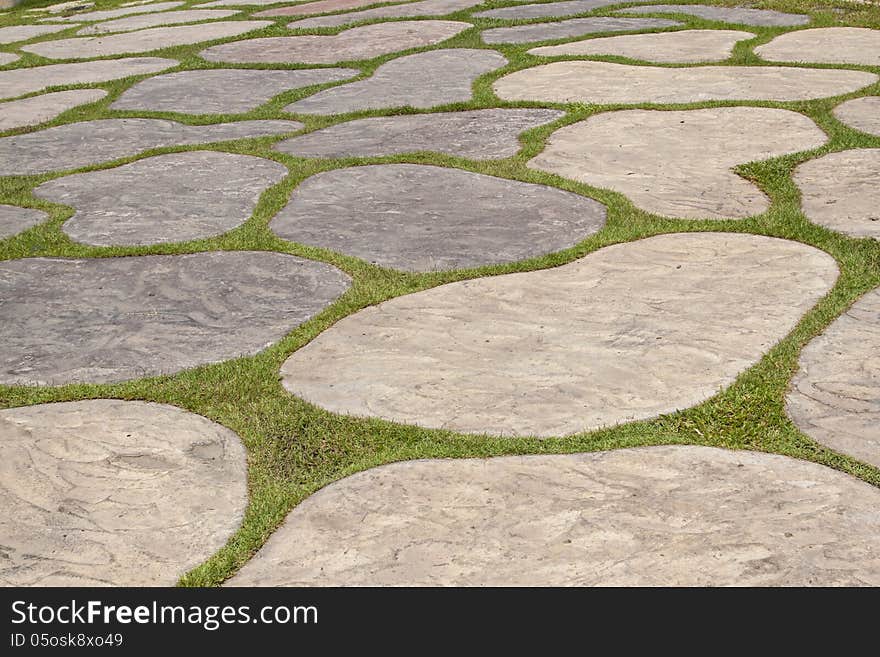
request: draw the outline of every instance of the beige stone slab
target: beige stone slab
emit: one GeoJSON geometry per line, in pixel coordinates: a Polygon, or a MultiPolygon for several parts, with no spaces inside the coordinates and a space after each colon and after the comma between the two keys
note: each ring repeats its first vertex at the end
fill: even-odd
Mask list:
{"type": "Polygon", "coordinates": [[[341,320],[290,357],[281,368],[282,382],[288,391],[333,412],[472,433],[549,436],[565,435],[667,413],[697,405],[728,385],[792,329],[806,311],[831,288],[838,274],[834,259],[823,252],[796,242],[744,234],[693,233],[665,235],[607,247],[569,264],[552,269],[457,282],[384,302],[341,320]]]}
{"type": "Polygon", "coordinates": [[[880,489],[829,468],[779,455],[695,446],[665,446],[582,454],[525,456],[459,460],[425,460],[397,463],[358,473],[320,490],[295,508],[263,548],[229,583],[235,586],[488,585],[573,586],[701,586],[880,585],[880,489]]]}
{"type": "Polygon", "coordinates": [[[875,136],[880,136],[880,96],[869,96],[851,100],[843,103],[834,109],[834,115],[842,122],[848,126],[875,136]]]}
{"type": "Polygon", "coordinates": [[[36,37],[54,33],[69,29],[71,25],[17,25],[0,28],[0,43],[5,44],[26,41],[36,37]]]}
{"type": "Polygon", "coordinates": [[[0,410],[0,533],[3,537],[4,558],[0,562],[0,584],[16,586],[171,586],[185,573],[218,551],[239,527],[247,501],[245,449],[235,433],[202,417],[171,406],[136,401],[94,400],[0,410]]]}
{"type": "Polygon", "coordinates": [[[147,14],[129,17],[125,17],[84,27],[78,31],[76,35],[88,35],[118,32],[126,32],[166,25],[171,25],[189,23],[227,18],[241,12],[236,10],[184,10],[180,11],[173,11],[157,14],[147,14]]]}
{"type": "Polygon", "coordinates": [[[0,52],[0,66],[4,66],[12,63],[20,59],[19,55],[12,53],[0,52]]]}
{"type": "Polygon", "coordinates": [[[755,53],[764,59],[770,61],[853,64],[880,66],[880,30],[854,27],[831,27],[801,30],[780,35],[768,43],[755,48],[755,53]]]}
{"type": "Polygon", "coordinates": [[[878,81],[878,76],[869,72],[783,67],[710,66],[679,68],[636,66],[604,62],[563,61],[551,63],[514,72],[499,79],[492,87],[501,99],[563,103],[577,102],[601,104],[636,103],[687,103],[717,100],[757,100],[790,101],[829,97],[849,93],[878,81]]]}
{"type": "Polygon", "coordinates": [[[99,89],[80,89],[56,92],[28,98],[0,103],[0,132],[28,125],[35,125],[52,120],[64,112],[77,106],[98,101],[107,95],[106,91],[99,89]]]}
{"type": "Polygon", "coordinates": [[[556,174],[598,187],[611,189],[624,194],[638,207],[652,213],[674,217],[711,219],[742,218],[766,211],[770,204],[768,197],[754,184],[736,174],[732,168],[753,161],[759,161],[818,147],[828,141],[826,136],[808,117],[786,110],[763,108],[730,107],[683,111],[628,110],[602,113],[554,132],[543,151],[527,164],[531,168],[556,174]]]}
{"type": "Polygon", "coordinates": [[[89,22],[109,20],[131,15],[165,11],[186,4],[182,1],[172,1],[170,2],[163,2],[146,5],[137,5],[129,7],[122,7],[114,9],[93,11],[84,13],[77,13],[71,16],[57,17],[51,17],[43,20],[55,22],[89,22]]]}

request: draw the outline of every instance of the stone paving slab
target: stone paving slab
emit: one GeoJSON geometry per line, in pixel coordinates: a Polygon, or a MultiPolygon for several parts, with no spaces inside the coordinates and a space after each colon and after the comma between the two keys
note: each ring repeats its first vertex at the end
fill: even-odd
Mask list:
{"type": "Polygon", "coordinates": [[[869,237],[880,240],[880,149],[856,149],[828,154],[800,165],[796,168],[793,178],[801,192],[801,205],[804,213],[810,221],[853,237],[869,237]]]}
{"type": "Polygon", "coordinates": [[[26,134],[0,138],[0,175],[26,175],[75,169],[134,155],[155,148],[216,142],[282,134],[299,130],[304,125],[294,121],[247,121],[199,126],[192,126],[166,120],[133,118],[129,119],[106,119],[68,124],[26,134]]]}
{"type": "Polygon", "coordinates": [[[756,185],[733,172],[735,166],[820,147],[827,141],[827,135],[806,116],[785,110],[766,108],[729,107],[684,111],[658,111],[632,110],[602,113],[560,129],[550,136],[544,151],[528,162],[528,167],[623,193],[638,207],[652,213],[674,217],[709,219],[741,218],[767,211],[771,202],[756,185]]]}
{"type": "Polygon", "coordinates": [[[384,6],[353,12],[321,16],[297,20],[288,24],[289,29],[306,29],[320,27],[334,27],[352,23],[380,18],[441,16],[463,10],[483,3],[483,0],[421,0],[417,1],[384,6]]]}
{"type": "Polygon", "coordinates": [[[382,2],[382,0],[317,0],[309,2],[296,4],[265,10],[253,15],[259,17],[298,16],[305,15],[320,14],[328,12],[352,10],[375,4],[382,2]]]}
{"type": "Polygon", "coordinates": [[[227,6],[255,6],[276,5],[284,0],[213,0],[215,1],[193,5],[197,8],[207,8],[227,6]]]}
{"type": "Polygon", "coordinates": [[[201,56],[208,61],[239,63],[290,63],[323,64],[368,59],[391,53],[440,43],[472,27],[471,24],[458,21],[425,20],[382,23],[352,28],[335,35],[310,35],[261,38],[238,41],[211,47],[201,52],[201,56]]]}
{"type": "Polygon", "coordinates": [[[207,151],[193,151],[155,156],[115,168],[63,177],[41,184],[33,192],[36,197],[73,207],[77,211],[61,228],[75,241],[97,246],[142,245],[181,242],[220,235],[244,223],[251,215],[262,192],[287,176],[287,169],[281,164],[253,156],[207,151]]]}
{"type": "Polygon", "coordinates": [[[592,17],[588,18],[571,19],[557,22],[542,23],[487,29],[482,32],[482,39],[486,44],[501,43],[524,43],[571,38],[600,33],[646,30],[680,26],[683,24],[673,20],[649,18],[592,17]]]}
{"type": "Polygon", "coordinates": [[[780,35],[768,43],[755,48],[755,53],[767,61],[826,63],[843,64],[858,64],[872,66],[880,66],[880,30],[849,27],[836,27],[834,28],[818,28],[798,31],[780,35]]]}
{"type": "Polygon", "coordinates": [[[293,394],[333,412],[472,433],[511,436],[558,436],[653,417],[700,404],[728,385],[794,328],[804,313],[833,287],[838,271],[834,258],[817,249],[791,241],[745,234],[688,233],[659,236],[608,247],[557,268],[452,283],[371,306],[341,320],[291,356],[281,367],[282,383],[293,394]]]}
{"type": "Polygon", "coordinates": [[[52,120],[64,112],[77,106],[98,101],[107,95],[106,91],[99,89],[80,89],[56,92],[28,98],[0,103],[0,131],[5,131],[24,126],[35,125],[52,120]]]}
{"type": "Polygon", "coordinates": [[[16,26],[0,27],[0,44],[6,44],[26,41],[36,37],[54,33],[69,29],[71,25],[14,25],[16,26]]]}
{"type": "Polygon", "coordinates": [[[361,73],[355,69],[331,68],[319,69],[273,70],[224,69],[183,71],[149,78],[135,85],[123,93],[118,100],[111,105],[112,109],[133,110],[166,111],[193,114],[231,114],[248,112],[267,102],[277,95],[287,91],[308,86],[340,81],[354,77],[361,73]]]}
{"type": "Polygon", "coordinates": [[[805,25],[810,22],[810,17],[806,15],[781,12],[772,10],[756,9],[737,7],[723,7],[696,5],[668,4],[632,7],[619,10],[615,13],[630,14],[676,13],[691,15],[708,20],[756,26],[776,27],[805,25]]]}
{"type": "Polygon", "coordinates": [[[0,205],[0,239],[4,239],[18,234],[36,225],[45,221],[49,218],[48,214],[39,210],[8,205],[0,205]]]}
{"type": "Polygon", "coordinates": [[[0,66],[4,66],[12,63],[20,59],[19,55],[11,53],[0,52],[0,66]]]}
{"type": "Polygon", "coordinates": [[[333,266],[278,253],[237,251],[92,259],[33,258],[0,262],[0,293],[8,317],[0,325],[0,380],[3,384],[56,385],[77,382],[105,383],[172,373],[196,366],[258,353],[330,304],[349,287],[349,278],[333,266]]]}
{"type": "Polygon", "coordinates": [[[107,10],[101,10],[84,13],[79,13],[69,16],[55,16],[44,19],[45,21],[60,22],[91,22],[109,20],[131,15],[165,11],[171,9],[184,5],[184,1],[170,1],[157,3],[146,5],[136,5],[129,7],[123,7],[107,10]]]}
{"type": "Polygon", "coordinates": [[[479,77],[506,65],[509,61],[497,51],[477,49],[444,49],[418,53],[392,60],[378,67],[370,78],[326,89],[285,107],[285,111],[295,113],[330,115],[382,108],[406,106],[425,109],[456,102],[467,102],[473,97],[473,82],[479,77]]]}
{"type": "Polygon", "coordinates": [[[723,60],[730,57],[736,44],[740,41],[755,38],[754,34],[747,32],[727,30],[681,30],[683,31],[603,37],[531,49],[528,54],[543,56],[588,55],[614,55],[640,60],[664,63],[685,63],[723,60]]]}
{"type": "Polygon", "coordinates": [[[94,2],[81,2],[78,0],[73,0],[69,2],[64,2],[44,7],[37,7],[31,8],[27,11],[34,13],[40,13],[44,12],[53,14],[60,13],[70,10],[71,11],[83,10],[94,6],[94,2]]]}
{"type": "Polygon", "coordinates": [[[870,72],[786,67],[710,66],[679,68],[639,66],[593,61],[562,61],[520,70],[500,78],[493,86],[495,93],[504,100],[568,103],[576,102],[602,104],[647,103],[687,103],[717,100],[762,100],[785,101],[804,100],[834,96],[852,92],[876,82],[880,77],[870,72]]]}
{"type": "Polygon", "coordinates": [[[483,11],[471,14],[475,18],[491,18],[507,20],[514,20],[542,18],[562,17],[585,13],[616,3],[608,0],[564,0],[566,1],[532,4],[524,4],[483,11]]]}
{"type": "Polygon", "coordinates": [[[271,221],[270,228],[283,239],[338,251],[386,267],[418,272],[465,268],[517,261],[569,248],[601,229],[605,222],[605,207],[596,201],[552,187],[504,179],[451,168],[410,164],[390,164],[352,167],[319,173],[305,180],[293,192],[287,206],[271,221]]]}
{"type": "Polygon", "coordinates": [[[246,452],[238,436],[225,427],[175,407],[138,401],[92,400],[0,410],[0,532],[3,536],[4,558],[0,564],[0,583],[9,586],[173,586],[179,577],[218,551],[239,527],[247,502],[246,452]]]}
{"type": "Polygon", "coordinates": [[[662,446],[583,454],[516,456],[481,459],[418,460],[387,465],[356,474],[323,488],[300,504],[251,561],[228,583],[233,586],[492,585],[536,586],[589,585],[632,586],[804,586],[880,584],[880,489],[848,475],[822,466],[778,455],[695,446],[662,446]]]}
{"type": "Polygon", "coordinates": [[[835,108],[833,112],[837,119],[848,126],[874,136],[880,136],[880,96],[870,96],[856,99],[845,102],[835,108]]]}
{"type": "Polygon", "coordinates": [[[561,118],[565,114],[557,110],[541,109],[500,109],[367,118],[338,124],[304,135],[284,140],[273,146],[276,150],[300,157],[338,158],[343,157],[372,157],[421,151],[432,151],[477,160],[513,157],[520,149],[518,138],[520,133],[561,118]]]}
{"type": "Polygon", "coordinates": [[[234,10],[184,10],[153,14],[147,14],[130,17],[125,17],[84,27],[78,31],[76,35],[84,35],[101,34],[115,32],[126,32],[165,25],[169,25],[227,18],[241,12],[234,10]]]}

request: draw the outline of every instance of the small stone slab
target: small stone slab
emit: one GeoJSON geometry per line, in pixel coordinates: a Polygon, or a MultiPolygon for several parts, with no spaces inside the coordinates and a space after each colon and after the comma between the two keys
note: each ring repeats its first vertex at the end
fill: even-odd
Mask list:
{"type": "Polygon", "coordinates": [[[835,108],[833,113],[840,121],[850,127],[875,136],[880,136],[880,96],[870,96],[856,99],[845,102],[835,108]]]}
{"type": "Polygon", "coordinates": [[[755,53],[768,61],[826,63],[880,66],[880,30],[850,27],[834,27],[803,30],[780,35],[768,43],[755,48],[755,53]]]}
{"type": "Polygon", "coordinates": [[[155,148],[227,141],[245,138],[275,135],[297,131],[304,125],[294,121],[247,121],[199,126],[192,126],[166,120],[152,119],[103,119],[63,125],[40,131],[0,139],[0,175],[27,175],[80,168],[133,155],[155,148]]]}
{"type": "Polygon", "coordinates": [[[240,63],[300,63],[323,64],[368,59],[391,53],[435,44],[447,40],[473,26],[469,23],[454,21],[425,20],[389,22],[357,27],[345,30],[336,35],[310,35],[251,39],[213,46],[201,52],[201,56],[208,61],[240,63]]]}
{"type": "Polygon", "coordinates": [[[36,37],[54,33],[69,29],[71,25],[17,25],[0,28],[0,44],[6,44],[30,40],[36,37]]]}
{"type": "Polygon", "coordinates": [[[724,60],[731,56],[734,46],[740,41],[754,38],[754,34],[740,31],[718,30],[681,30],[683,31],[603,37],[551,46],[538,47],[528,51],[529,54],[542,56],[591,55],[615,55],[632,59],[666,63],[685,63],[724,60]]]}
{"type": "Polygon", "coordinates": [[[736,7],[723,7],[696,5],[666,4],[646,6],[632,7],[619,10],[615,13],[636,14],[673,13],[692,15],[707,20],[748,25],[772,27],[806,25],[810,20],[809,15],[786,13],[777,11],[736,7]]]}
{"type": "Polygon", "coordinates": [[[52,120],[64,112],[77,106],[98,101],[107,95],[106,91],[99,89],[78,89],[51,93],[8,102],[0,103],[0,132],[24,126],[35,125],[52,120]]]}
{"type": "Polygon", "coordinates": [[[147,14],[121,18],[84,27],[77,32],[78,35],[89,35],[116,32],[125,32],[165,25],[171,25],[227,18],[241,12],[236,10],[183,10],[167,12],[159,14],[147,14]]]}
{"type": "Polygon", "coordinates": [[[237,36],[272,25],[272,21],[218,21],[212,23],[151,28],[134,32],[92,37],[83,37],[42,42],[22,47],[22,50],[53,59],[82,59],[130,53],[144,52],[176,46],[185,45],[237,36]]]}
{"type": "Polygon", "coordinates": [[[489,29],[482,32],[482,39],[486,44],[501,43],[523,43],[554,40],[577,37],[598,33],[646,30],[682,26],[680,22],[665,19],[643,18],[592,17],[588,18],[571,19],[557,22],[541,23],[489,29]]]}
{"type": "Polygon", "coordinates": [[[4,301],[4,320],[0,325],[0,381],[4,384],[33,385],[57,385],[77,382],[106,383],[171,373],[201,365],[256,354],[332,303],[350,285],[349,277],[330,265],[272,252],[225,252],[87,259],[33,258],[0,262],[0,296],[4,301]]]}
{"type": "Polygon", "coordinates": [[[170,2],[163,2],[146,5],[136,5],[128,7],[124,7],[108,10],[102,10],[85,13],[78,13],[72,16],[58,17],[51,17],[43,20],[58,22],[86,22],[105,21],[135,14],[141,14],[164,11],[178,7],[186,3],[182,1],[172,1],[170,2]]]}
{"type": "Polygon", "coordinates": [[[563,116],[563,112],[546,109],[487,109],[470,111],[368,118],[341,123],[304,135],[284,140],[273,146],[276,150],[300,157],[338,158],[343,157],[373,157],[422,151],[430,151],[477,160],[513,157],[520,149],[518,137],[521,132],[555,121],[563,116]]]}
{"type": "Polygon", "coordinates": [[[466,268],[517,261],[569,248],[601,229],[605,222],[605,207],[596,201],[552,187],[504,179],[456,169],[410,164],[392,164],[353,167],[319,173],[305,180],[294,191],[286,207],[270,223],[271,230],[284,239],[346,253],[385,267],[420,272],[466,268]]]}
{"type": "Polygon", "coordinates": [[[83,2],[79,0],[72,0],[72,1],[55,4],[45,7],[37,7],[29,9],[28,12],[40,13],[44,12],[53,14],[71,11],[83,10],[94,6],[94,2],[83,2]]]}
{"type": "Polygon", "coordinates": [[[97,246],[131,245],[147,245],[188,241],[220,235],[244,223],[251,215],[263,191],[282,180],[287,174],[287,169],[281,164],[253,156],[207,151],[168,154],[144,159],[112,169],[78,174],[49,181],[36,188],[33,193],[38,197],[75,208],[76,212],[63,226],[63,231],[76,241],[97,246]]]}
{"type": "Polygon", "coordinates": [[[814,440],[835,450],[880,468],[880,287],[868,293],[803,349],[800,359],[800,368],[793,381],[786,400],[787,412],[796,425],[814,440]]]}
{"type": "Polygon", "coordinates": [[[21,56],[11,53],[0,52],[0,66],[4,66],[12,63],[19,60],[21,56]]]}
{"type": "Polygon", "coordinates": [[[0,205],[0,239],[4,239],[18,234],[48,219],[48,214],[39,210],[7,205],[0,205]]]}
{"type": "Polygon", "coordinates": [[[148,78],[124,92],[110,108],[121,110],[140,110],[202,114],[231,114],[248,112],[267,102],[277,95],[293,89],[345,80],[360,75],[356,69],[322,68],[323,69],[270,70],[226,69],[185,71],[148,78]]]}
{"type": "Polygon", "coordinates": [[[340,321],[290,357],[281,368],[282,383],[289,392],[333,412],[469,433],[511,436],[559,436],[654,417],[699,404],[727,386],[794,328],[800,317],[834,286],[838,271],[832,256],[798,242],[745,234],[689,233],[664,235],[607,247],[569,264],[550,269],[458,282],[397,298],[362,310],[340,321]]]}
{"type": "Polygon", "coordinates": [[[504,100],[568,103],[620,104],[643,103],[687,103],[717,100],[757,100],[788,101],[822,98],[849,93],[874,83],[880,78],[876,74],[859,71],[786,67],[710,66],[679,68],[640,66],[594,61],[562,61],[517,71],[501,78],[493,86],[495,93],[504,100]]]}
{"type": "Polygon", "coordinates": [[[373,109],[405,106],[424,109],[446,104],[469,101],[473,94],[472,83],[480,76],[505,66],[509,61],[495,50],[465,49],[443,49],[414,54],[393,60],[378,67],[370,78],[326,89],[287,106],[284,111],[294,113],[330,115],[373,109]]]}
{"type": "Polygon", "coordinates": [[[854,149],[825,155],[819,158],[805,162],[796,168],[793,178],[801,192],[801,203],[803,211],[809,220],[830,229],[855,237],[869,237],[880,240],[880,149],[854,149]]]}
{"type": "Polygon", "coordinates": [[[585,13],[616,3],[608,0],[568,0],[560,2],[518,5],[478,12],[471,15],[475,18],[490,18],[508,20],[513,20],[552,17],[562,17],[585,13]]]}
{"type": "Polygon", "coordinates": [[[442,16],[481,4],[484,0],[421,0],[414,2],[407,2],[402,4],[388,5],[360,11],[341,14],[335,14],[302,19],[289,23],[287,28],[294,29],[307,29],[321,27],[332,27],[381,18],[442,16]]]}
{"type": "Polygon", "coordinates": [[[560,129],[551,135],[543,152],[528,162],[529,167],[625,194],[639,208],[659,215],[700,219],[742,218],[765,212],[771,201],[756,185],[734,173],[733,168],[744,163],[764,160],[818,147],[827,142],[827,136],[807,116],[786,110],[763,108],[729,107],[683,111],[632,110],[602,113],[560,129]]]}
{"type": "Polygon", "coordinates": [[[236,433],[193,413],[167,405],[136,401],[90,400],[0,410],[0,481],[0,532],[3,536],[4,558],[0,564],[0,583],[7,586],[173,586],[183,574],[218,551],[239,527],[247,502],[246,452],[236,433]]]}
{"type": "Polygon", "coordinates": [[[696,446],[663,446],[581,454],[494,457],[487,459],[433,459],[396,463],[357,473],[320,490],[297,506],[252,560],[228,584],[232,586],[726,586],[880,585],[880,490],[849,475],[819,465],[779,455],[696,446]]]}
{"type": "Polygon", "coordinates": [[[319,14],[337,11],[335,12],[357,9],[381,2],[383,0],[318,0],[309,2],[296,4],[262,11],[253,16],[260,17],[297,16],[319,14]]]}

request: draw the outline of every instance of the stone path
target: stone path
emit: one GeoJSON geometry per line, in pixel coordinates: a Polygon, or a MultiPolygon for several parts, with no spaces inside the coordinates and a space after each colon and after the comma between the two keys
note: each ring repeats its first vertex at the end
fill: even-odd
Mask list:
{"type": "Polygon", "coordinates": [[[383,0],[316,0],[310,2],[294,4],[293,6],[286,6],[263,11],[254,15],[260,17],[295,16],[318,14],[356,9],[380,3],[383,0]]]}
{"type": "Polygon", "coordinates": [[[810,17],[805,15],[787,13],[770,10],[744,8],[740,7],[724,7],[672,4],[661,4],[648,6],[632,7],[619,10],[615,13],[636,14],[672,13],[687,14],[708,20],[757,26],[777,27],[805,25],[810,22],[810,17]]]}
{"type": "Polygon", "coordinates": [[[835,108],[834,115],[843,123],[851,127],[874,136],[880,136],[880,96],[869,96],[848,101],[835,108]]]}
{"type": "Polygon", "coordinates": [[[42,211],[38,210],[7,205],[0,205],[0,239],[4,239],[18,234],[48,219],[48,215],[42,211]]]}
{"type": "Polygon", "coordinates": [[[612,3],[605,0],[565,0],[560,2],[556,2],[533,4],[524,4],[478,12],[471,14],[476,18],[491,18],[507,20],[562,17],[585,13],[612,3]]]}
{"type": "Polygon", "coordinates": [[[4,131],[25,126],[35,125],[52,120],[64,112],[75,107],[100,100],[108,95],[106,91],[99,89],[79,89],[77,90],[61,91],[4,103],[0,103],[0,131],[4,131]]]}
{"type": "Polygon", "coordinates": [[[100,23],[85,27],[78,31],[76,35],[87,35],[117,32],[128,32],[156,26],[179,24],[227,18],[241,12],[232,10],[184,10],[153,14],[147,14],[131,17],[126,17],[100,23]]]}
{"type": "Polygon", "coordinates": [[[767,61],[855,64],[880,66],[880,30],[873,30],[865,28],[839,27],[841,28],[822,28],[802,30],[778,36],[768,43],[756,48],[754,52],[767,61]]]}
{"type": "Polygon", "coordinates": [[[377,7],[360,11],[302,19],[289,23],[288,27],[292,29],[306,29],[318,27],[330,27],[346,25],[360,21],[372,20],[378,18],[442,16],[482,4],[482,0],[418,0],[418,1],[377,7]]]}
{"type": "Polygon", "coordinates": [[[0,28],[0,44],[7,44],[26,41],[36,37],[69,29],[69,25],[17,25],[0,28]]]}
{"type": "Polygon", "coordinates": [[[20,59],[20,56],[15,54],[9,53],[0,52],[0,66],[4,66],[12,63],[20,59]]]}
{"type": "Polygon", "coordinates": [[[597,33],[633,31],[682,26],[680,22],[664,19],[636,18],[593,17],[554,22],[523,25],[488,29],[482,32],[482,39],[486,44],[503,43],[525,43],[578,37],[597,33]]]}
{"type": "Polygon", "coordinates": [[[184,5],[185,1],[172,1],[168,2],[153,3],[145,5],[137,5],[107,10],[103,10],[81,13],[78,12],[70,16],[55,16],[43,19],[44,21],[61,22],[89,22],[102,21],[114,19],[135,14],[141,14],[166,11],[184,5]]]}

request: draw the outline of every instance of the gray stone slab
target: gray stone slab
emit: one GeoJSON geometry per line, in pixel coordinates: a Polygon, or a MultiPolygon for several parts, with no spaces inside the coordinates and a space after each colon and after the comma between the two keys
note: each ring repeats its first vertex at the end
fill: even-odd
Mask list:
{"type": "Polygon", "coordinates": [[[208,61],[240,63],[304,63],[325,64],[374,58],[382,55],[440,43],[472,27],[469,23],[454,21],[425,20],[389,22],[352,28],[335,35],[308,35],[251,39],[213,46],[201,52],[201,56],[208,61]]]}
{"type": "Polygon", "coordinates": [[[780,35],[768,43],[755,48],[755,53],[767,61],[830,63],[837,64],[852,64],[874,66],[880,66],[880,30],[864,28],[846,27],[834,27],[802,30],[780,35]]]}
{"type": "Polygon", "coordinates": [[[134,155],[155,148],[216,142],[282,134],[299,130],[304,126],[296,121],[247,121],[199,126],[191,126],[167,120],[149,119],[103,119],[94,121],[68,124],[21,135],[0,138],[0,175],[26,175],[79,168],[134,155]]]}
{"type": "Polygon", "coordinates": [[[94,2],[82,2],[78,0],[72,0],[72,1],[55,4],[45,7],[37,7],[29,9],[29,12],[40,13],[48,13],[55,14],[70,11],[84,10],[94,6],[94,2]]]}
{"type": "Polygon", "coordinates": [[[122,94],[118,100],[112,104],[111,109],[130,110],[166,111],[193,114],[231,114],[248,112],[267,102],[277,95],[297,88],[345,80],[357,76],[360,72],[354,69],[324,68],[320,69],[274,70],[225,69],[184,71],[149,78],[135,85],[122,94]]]}
{"type": "Polygon", "coordinates": [[[652,213],[674,217],[709,219],[741,218],[766,212],[771,202],[756,185],[734,173],[733,167],[750,162],[765,160],[819,147],[827,141],[826,134],[805,115],[785,110],[765,108],[728,107],[674,112],[635,110],[602,113],[560,129],[550,136],[544,151],[528,162],[528,167],[566,177],[597,187],[608,188],[624,194],[638,207],[652,213]]]}
{"type": "Polygon", "coordinates": [[[255,557],[228,583],[233,586],[415,586],[566,586],[766,586],[879,585],[880,577],[880,493],[876,487],[829,468],[779,455],[696,446],[663,446],[583,454],[520,456],[479,459],[419,460],[392,464],[352,475],[319,491],[298,505],[255,557]]]}
{"type": "Polygon", "coordinates": [[[7,205],[0,205],[0,239],[4,239],[13,236],[47,220],[49,215],[44,212],[39,210],[7,205]]]}
{"type": "Polygon", "coordinates": [[[607,247],[569,264],[550,269],[452,283],[378,304],[341,320],[290,357],[281,368],[282,383],[291,393],[333,412],[470,433],[512,436],[559,436],[654,417],[699,404],[725,388],[794,328],[800,317],[833,287],[839,271],[833,257],[817,249],[791,241],[745,234],[690,233],[665,235],[607,247]]]}
{"type": "Polygon", "coordinates": [[[3,536],[4,558],[0,563],[0,584],[11,586],[173,586],[178,578],[220,549],[240,525],[247,502],[246,452],[235,432],[202,417],[171,406],[138,401],[92,400],[0,410],[0,532],[3,536]]]}
{"type": "Polygon", "coordinates": [[[19,60],[20,56],[12,53],[0,52],[0,66],[4,66],[12,63],[19,60]]]}
{"type": "Polygon", "coordinates": [[[506,65],[509,61],[497,51],[478,49],[441,49],[402,57],[380,65],[370,78],[326,89],[287,106],[285,112],[330,115],[374,109],[406,106],[425,109],[456,102],[466,102],[472,99],[474,81],[479,77],[506,65]]]}
{"type": "Polygon", "coordinates": [[[585,13],[616,3],[608,0],[566,0],[561,2],[550,2],[534,4],[524,4],[488,10],[471,14],[475,18],[491,18],[507,20],[514,20],[553,17],[562,17],[585,13]]]}
{"type": "Polygon", "coordinates": [[[148,158],[115,168],[58,178],[42,184],[33,191],[37,197],[73,207],[77,212],[61,228],[75,241],[99,246],[140,245],[180,242],[220,235],[244,223],[251,215],[263,191],[282,180],[287,174],[287,169],[281,164],[253,156],[207,151],[195,151],[169,154],[148,158]]]}
{"type": "Polygon", "coordinates": [[[0,43],[6,44],[30,40],[39,36],[50,34],[69,29],[71,25],[16,25],[14,26],[0,27],[0,43]]]}
{"type": "Polygon", "coordinates": [[[228,6],[254,6],[277,5],[284,0],[215,0],[211,2],[194,5],[197,8],[206,8],[228,6]]]}
{"type": "Polygon", "coordinates": [[[78,89],[57,92],[0,103],[0,131],[5,131],[24,126],[40,124],[52,120],[64,112],[77,106],[98,101],[107,95],[106,91],[99,89],[78,89]]]}
{"type": "Polygon", "coordinates": [[[845,102],[835,108],[834,113],[838,120],[850,127],[875,136],[880,136],[880,96],[870,96],[856,99],[845,102]]]}
{"type": "Polygon", "coordinates": [[[482,39],[486,44],[501,43],[524,43],[571,38],[600,33],[634,31],[682,26],[682,23],[668,19],[642,18],[591,17],[565,20],[557,22],[542,23],[487,29],[482,32],[482,39]]]}
{"type": "Polygon", "coordinates": [[[305,180],[293,192],[287,206],[271,221],[270,228],[284,239],[338,251],[386,267],[418,272],[465,268],[518,261],[571,247],[602,228],[605,222],[605,207],[596,201],[551,187],[521,182],[449,168],[411,164],[392,164],[353,167],[320,173],[305,180]]]}
{"type": "Polygon", "coordinates": [[[787,412],[796,425],[805,433],[821,444],[880,468],[880,287],[868,293],[804,348],[800,358],[800,368],[793,381],[786,399],[787,412]]]}
{"type": "Polygon", "coordinates": [[[168,2],[163,2],[146,5],[136,5],[129,7],[122,7],[106,10],[101,10],[60,17],[51,17],[43,20],[49,20],[55,22],[92,22],[109,20],[131,15],[165,11],[171,9],[184,5],[185,1],[172,1],[168,2]]]}
{"type": "Polygon", "coordinates": [[[556,110],[542,109],[489,109],[471,111],[367,118],[338,124],[304,135],[284,140],[273,146],[277,150],[300,157],[336,158],[341,157],[371,157],[421,151],[430,151],[477,160],[513,157],[520,150],[519,133],[560,119],[565,113],[556,110]]]}
{"type": "Polygon", "coordinates": [[[181,10],[155,14],[145,14],[129,17],[125,17],[84,27],[78,31],[76,35],[90,35],[117,32],[126,32],[165,25],[172,25],[227,18],[241,12],[236,10],[181,10]]]}
{"type": "Polygon", "coordinates": [[[804,25],[810,22],[810,17],[806,15],[787,13],[771,10],[745,8],[739,7],[723,7],[696,5],[663,4],[647,6],[631,7],[619,10],[615,13],[638,14],[667,13],[686,14],[713,21],[759,26],[771,27],[804,25]]]}
{"type": "Polygon", "coordinates": [[[796,168],[793,178],[801,192],[801,205],[804,213],[810,221],[850,236],[880,239],[880,149],[854,149],[825,155],[819,158],[805,162],[796,168]]]}
{"type": "Polygon", "coordinates": [[[295,29],[308,29],[318,27],[332,27],[381,18],[442,16],[481,4],[484,0],[420,0],[420,1],[377,7],[360,11],[341,14],[335,14],[297,20],[288,24],[288,28],[295,29]]]}
{"type": "Polygon", "coordinates": [[[0,382],[5,384],[56,385],[77,382],[105,383],[172,373],[200,365],[258,353],[333,302],[349,285],[349,277],[330,265],[278,253],[240,251],[92,259],[35,258],[0,262],[0,291],[6,317],[0,326],[0,382]]]}
{"type": "Polygon", "coordinates": [[[302,2],[258,12],[255,16],[262,17],[297,16],[310,15],[358,9],[370,5],[379,4],[383,0],[314,0],[309,2],[302,2]]]}

